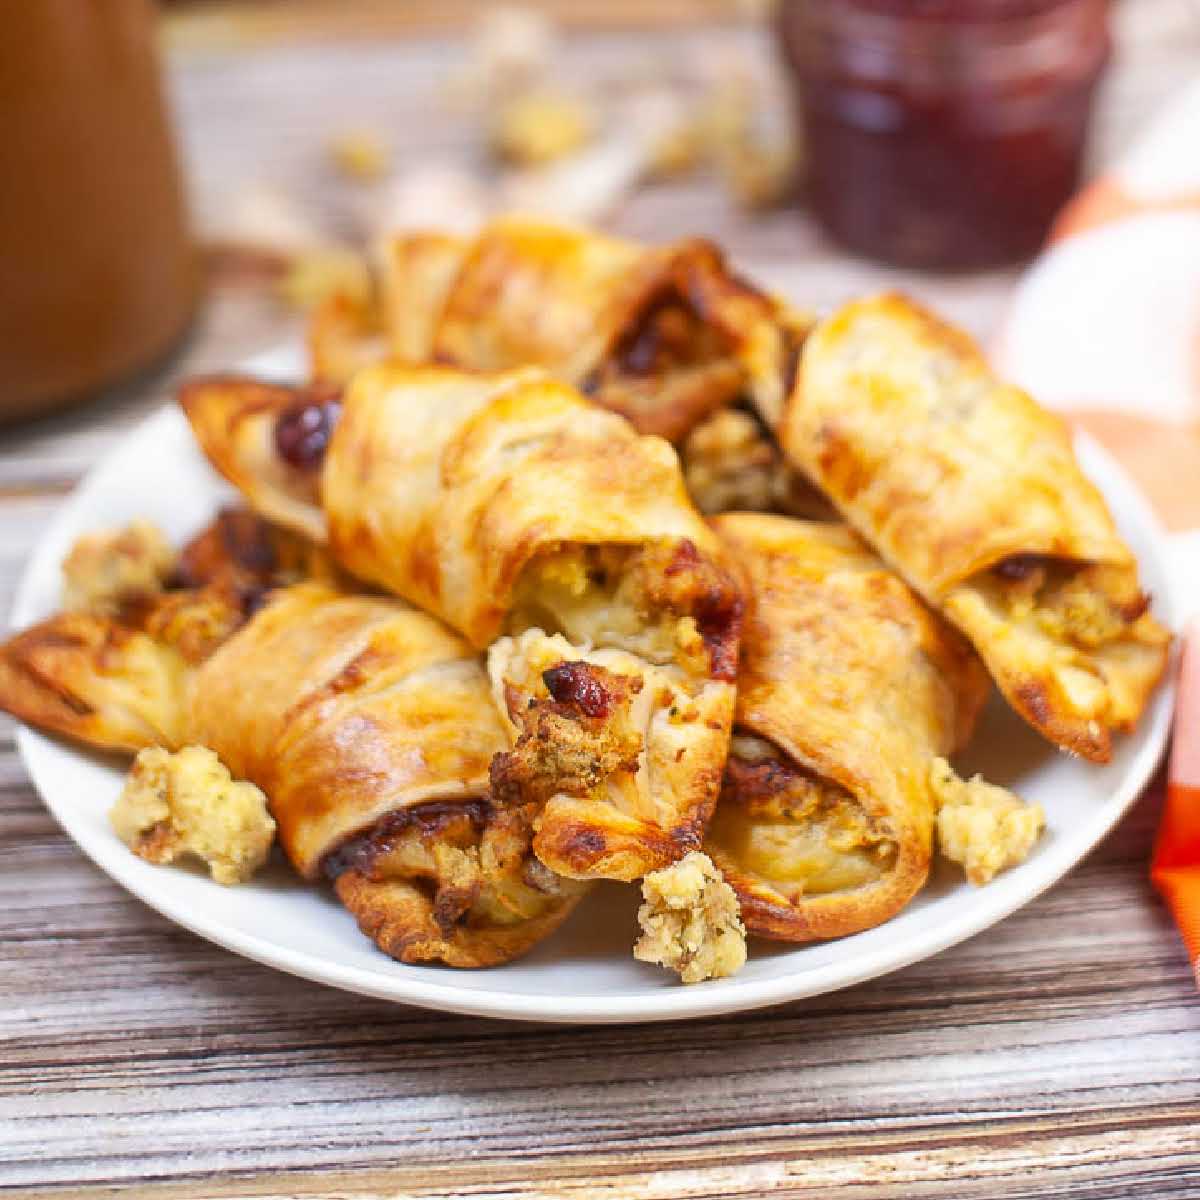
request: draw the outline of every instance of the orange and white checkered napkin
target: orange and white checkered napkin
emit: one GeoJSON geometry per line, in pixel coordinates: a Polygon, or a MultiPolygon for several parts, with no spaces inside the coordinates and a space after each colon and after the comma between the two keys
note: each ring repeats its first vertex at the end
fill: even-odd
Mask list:
{"type": "Polygon", "coordinates": [[[1176,713],[1176,726],[1169,767],[1165,806],[1155,848],[1151,871],[1153,881],[1174,913],[1200,985],[1200,737],[1196,726],[1200,723],[1200,622],[1193,621],[1186,636],[1176,713]]]}
{"type": "Polygon", "coordinates": [[[1154,854],[1152,877],[1175,914],[1200,980],[1200,311],[1200,84],[1199,80],[1174,99],[1127,156],[1071,202],[1057,220],[1047,248],[1024,277],[993,354],[1000,370],[1103,442],[1135,477],[1172,535],[1172,568],[1191,623],[1187,628],[1163,820],[1154,854]]]}

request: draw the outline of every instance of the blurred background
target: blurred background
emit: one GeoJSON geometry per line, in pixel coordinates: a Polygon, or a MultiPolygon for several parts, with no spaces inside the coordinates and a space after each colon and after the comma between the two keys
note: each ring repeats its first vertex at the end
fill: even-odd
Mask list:
{"type": "Polygon", "coordinates": [[[371,249],[392,231],[417,227],[468,230],[501,211],[535,211],[658,242],[693,234],[719,240],[746,273],[806,306],[822,307],[876,286],[904,285],[983,336],[993,333],[1017,275],[1078,183],[1127,144],[1157,106],[1200,70],[1200,10],[1194,0],[769,0],[546,0],[519,6],[455,0],[179,0],[156,7],[145,0],[11,5],[30,28],[10,41],[0,98],[30,135],[25,149],[7,147],[6,177],[33,181],[0,201],[0,240],[11,281],[36,272],[44,283],[0,303],[0,370],[9,382],[2,408],[10,416],[95,394],[175,348],[174,370],[220,368],[301,331],[305,312],[329,294],[368,288],[371,249]],[[131,126],[116,97],[128,90],[129,111],[154,112],[153,63],[136,89],[117,48],[135,43],[140,19],[159,61],[174,152],[148,124],[104,155],[99,131],[131,126]],[[106,361],[106,346],[43,337],[52,326],[107,334],[138,353],[106,361]],[[114,315],[121,286],[141,290],[124,327],[114,315]],[[91,306],[60,320],[66,294],[94,296],[91,306]],[[49,132],[41,99],[58,91],[59,123],[49,132]],[[184,216],[171,224],[173,152],[184,216]],[[96,265],[96,287],[80,281],[83,261],[96,265]],[[21,373],[27,377],[28,405],[17,403],[21,373]],[[83,80],[73,96],[52,81],[83,80]],[[79,370],[61,374],[74,345],[79,370]],[[44,45],[41,77],[28,65],[44,45]]]}

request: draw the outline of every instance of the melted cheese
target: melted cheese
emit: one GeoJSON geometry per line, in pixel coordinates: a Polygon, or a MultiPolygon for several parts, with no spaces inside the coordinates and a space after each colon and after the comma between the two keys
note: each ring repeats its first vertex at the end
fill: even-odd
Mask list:
{"type": "Polygon", "coordinates": [[[638,547],[591,547],[570,545],[550,554],[542,555],[529,564],[519,581],[507,629],[514,634],[535,627],[562,634],[575,644],[623,650],[654,664],[700,665],[704,647],[693,618],[646,612],[646,605],[640,601],[644,582],[640,572],[640,555],[638,547]]]}

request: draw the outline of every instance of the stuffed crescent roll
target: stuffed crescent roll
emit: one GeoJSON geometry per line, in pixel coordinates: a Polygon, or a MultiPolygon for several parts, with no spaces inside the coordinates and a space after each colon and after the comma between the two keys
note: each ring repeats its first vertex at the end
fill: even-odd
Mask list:
{"type": "Polygon", "coordinates": [[[0,708],[28,724],[99,749],[133,753],[147,746],[179,747],[187,741],[187,691],[194,668],[220,642],[247,619],[241,598],[221,588],[166,593],[137,603],[118,616],[102,611],[61,612],[15,635],[0,646],[0,708]]]}
{"type": "Polygon", "coordinates": [[[318,312],[309,334],[317,377],[343,382],[365,357],[355,346],[369,341],[380,324],[389,355],[413,364],[436,362],[482,371],[538,364],[587,393],[596,403],[626,416],[638,430],[678,441],[705,417],[741,396],[752,395],[759,411],[779,416],[809,318],[735,277],[714,245],[698,239],[653,248],[565,225],[511,216],[490,224],[474,240],[424,233],[402,236],[388,246],[382,272],[382,316],[373,320],[368,305],[355,308],[340,296],[318,312]]]}
{"type": "Polygon", "coordinates": [[[1118,534],[1107,507],[1076,461],[1068,429],[1023,392],[996,379],[971,340],[899,295],[882,295],[848,304],[819,325],[806,344],[799,375],[779,430],[784,449],[888,563],[970,638],[1014,709],[1054,744],[1097,762],[1109,760],[1113,733],[1132,729],[1166,666],[1169,636],[1148,611],[1132,553],[1118,534]]]}
{"type": "MultiPolygon", "coordinates": [[[[321,554],[245,512],[226,512],[183,549],[172,575],[188,585],[125,601],[119,610],[62,612],[0,645],[0,707],[30,724],[98,748],[132,753],[154,745],[173,750],[200,743],[266,792],[287,855],[306,878],[327,877],[362,928],[387,953],[408,962],[438,961],[465,967],[494,965],[520,955],[558,926],[583,893],[582,885],[558,878],[531,855],[530,807],[497,808],[488,795],[488,766],[507,740],[480,657],[437,621],[397,600],[347,594],[322,581],[278,586],[305,566],[321,571],[321,554]]],[[[208,846],[220,844],[220,826],[199,835],[208,846]]]]}
{"type": "MultiPolygon", "coordinates": [[[[491,767],[497,800],[543,803],[534,848],[547,867],[567,876],[634,878],[696,849],[717,793],[732,713],[741,599],[717,541],[688,501],[675,454],[660,438],[640,437],[623,421],[534,369],[491,375],[382,365],[359,372],[346,394],[318,484],[331,550],[342,567],[436,614],[489,656],[489,673],[514,746],[491,767]]],[[[213,439],[212,430],[236,429],[237,389],[221,381],[191,384],[181,399],[210,458],[236,483],[247,468],[233,439],[213,439]]],[[[247,394],[253,421],[265,419],[255,393],[247,394]]],[[[292,421],[295,408],[279,404],[277,421],[292,421]]],[[[312,505],[305,528],[321,522],[322,512],[312,505]]]]}
{"type": "Polygon", "coordinates": [[[479,967],[510,961],[560,925],[584,891],[584,886],[556,877],[531,856],[531,806],[496,807],[489,798],[488,764],[508,743],[482,664],[474,650],[434,619],[396,600],[343,593],[314,582],[285,589],[198,668],[190,689],[189,737],[213,749],[234,773],[257,784],[267,794],[287,857],[305,878],[328,877],[364,932],[389,954],[406,962],[440,961],[452,966],[479,967]]]}
{"type": "Polygon", "coordinates": [[[728,514],[712,521],[747,576],[747,606],[733,738],[718,807],[706,835],[705,849],[738,894],[743,920],[749,932],[790,942],[836,937],[872,927],[894,916],[922,886],[928,874],[938,799],[935,762],[966,741],[987,692],[987,675],[965,641],[937,617],[844,526],[804,522],[766,515],[728,514]]]}
{"type": "Polygon", "coordinates": [[[265,519],[248,508],[229,506],[221,509],[211,523],[187,542],[180,551],[170,576],[172,586],[194,589],[216,585],[234,591],[246,598],[252,609],[270,589],[292,583],[316,580],[335,584],[346,580],[324,547],[300,534],[265,519]]]}
{"type": "Polygon", "coordinates": [[[27,723],[102,749],[134,752],[148,746],[179,747],[186,735],[186,694],[191,672],[260,605],[270,589],[303,579],[336,579],[338,572],[323,548],[244,509],[227,508],[176,554],[156,527],[145,522],[80,537],[63,564],[65,610],[0,644],[0,706],[27,723]]]}
{"type": "Polygon", "coordinates": [[[828,519],[827,501],[785,460],[773,436],[812,319],[733,275],[716,247],[697,239],[654,249],[573,227],[510,217],[489,225],[474,240],[432,233],[405,234],[385,247],[379,300],[337,293],[317,309],[308,331],[314,377],[342,384],[365,364],[386,357],[413,365],[436,362],[489,371],[538,364],[584,391],[596,403],[626,416],[639,432],[660,434],[679,446],[689,490],[703,513],[746,507],[828,519]]]}
{"type": "Polygon", "coordinates": [[[189,404],[188,398],[197,385],[184,383],[180,398],[199,443],[222,474],[248,499],[257,514],[318,544],[324,540],[324,525],[319,506],[317,465],[320,461],[340,409],[340,391],[323,384],[297,388],[272,384],[237,376],[214,376],[203,379],[204,403],[189,404]],[[225,402],[217,403],[213,398],[218,391],[225,392],[225,402]]]}

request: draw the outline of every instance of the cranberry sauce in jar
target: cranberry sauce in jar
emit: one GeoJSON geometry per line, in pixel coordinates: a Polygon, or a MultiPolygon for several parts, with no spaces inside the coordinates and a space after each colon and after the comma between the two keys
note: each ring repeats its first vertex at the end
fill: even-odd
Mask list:
{"type": "Polygon", "coordinates": [[[1077,186],[1095,88],[1110,55],[1107,0],[782,0],[777,22],[786,57],[793,68],[808,165],[808,185],[815,212],[829,231],[850,248],[896,265],[945,269],[980,268],[1019,260],[1036,251],[1054,216],[1077,186]]]}

